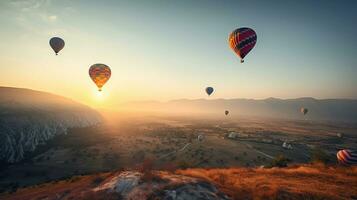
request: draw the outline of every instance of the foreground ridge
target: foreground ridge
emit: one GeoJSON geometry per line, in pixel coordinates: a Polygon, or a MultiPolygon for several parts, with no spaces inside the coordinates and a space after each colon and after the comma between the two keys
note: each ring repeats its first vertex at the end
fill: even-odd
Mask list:
{"type": "Polygon", "coordinates": [[[14,193],[8,193],[0,195],[0,199],[118,199],[288,199],[353,199],[357,197],[357,167],[346,168],[342,167],[328,166],[313,164],[315,165],[297,165],[285,168],[237,168],[215,169],[204,169],[200,168],[192,169],[177,170],[173,172],[163,171],[120,171],[103,173],[83,176],[76,176],[69,179],[20,189],[14,193]]]}

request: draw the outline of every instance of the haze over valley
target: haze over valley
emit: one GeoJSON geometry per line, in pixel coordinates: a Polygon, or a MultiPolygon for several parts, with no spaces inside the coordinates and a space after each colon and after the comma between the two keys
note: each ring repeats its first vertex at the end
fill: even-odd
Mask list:
{"type": "Polygon", "coordinates": [[[61,180],[74,176],[119,170],[138,170],[147,161],[154,170],[197,168],[255,167],[270,166],[277,157],[282,156],[288,159],[288,165],[309,163],[317,159],[324,159],[325,163],[336,164],[336,151],[345,148],[353,148],[357,143],[357,124],[350,117],[355,113],[350,113],[356,106],[356,100],[316,100],[309,98],[290,100],[269,99],[265,100],[179,100],[166,103],[144,103],[138,102],[129,104],[137,109],[116,112],[103,110],[99,112],[65,98],[50,94],[26,89],[8,88],[1,88],[1,92],[7,96],[1,99],[1,137],[6,139],[1,140],[2,168],[0,174],[0,184],[4,191],[10,191],[14,188],[30,186],[56,180],[61,180]],[[334,118],[314,120],[309,117],[301,116],[297,108],[301,104],[309,106],[311,113],[316,112],[313,116],[319,116],[320,112],[328,112],[332,114],[337,109],[345,112],[338,112],[334,118]],[[267,117],[273,106],[278,111],[273,114],[279,118],[267,117]],[[290,117],[284,119],[282,113],[288,109],[292,109],[290,117]],[[220,111],[230,105],[230,115],[226,116],[220,111]],[[250,115],[246,114],[249,108],[254,108],[250,115]],[[329,104],[333,104],[333,110],[329,111],[329,104]],[[344,109],[348,104],[352,109],[344,109]],[[244,114],[235,114],[238,110],[244,114]],[[198,140],[200,134],[204,139],[198,140]]]}

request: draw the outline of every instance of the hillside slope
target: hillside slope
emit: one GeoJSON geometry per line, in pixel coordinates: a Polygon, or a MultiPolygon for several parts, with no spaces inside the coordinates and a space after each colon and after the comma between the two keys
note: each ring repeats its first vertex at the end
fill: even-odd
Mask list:
{"type": "Polygon", "coordinates": [[[196,169],[178,170],[174,172],[154,171],[156,172],[147,171],[143,173],[135,171],[122,171],[82,176],[78,176],[65,180],[17,190],[15,193],[0,195],[0,199],[10,199],[14,200],[27,199],[138,199],[249,199],[347,199],[357,199],[357,168],[352,168],[330,167],[315,165],[301,165],[284,168],[274,168],[270,169],[248,168],[210,169],[196,169]]]}
{"type": "Polygon", "coordinates": [[[88,107],[66,98],[51,94],[27,89],[4,87],[0,87],[0,161],[8,163],[12,163],[17,162],[23,159],[25,153],[34,151],[39,144],[42,144],[53,137],[58,134],[66,134],[68,128],[77,127],[83,127],[95,125],[101,121],[101,116],[95,111],[88,107]]]}

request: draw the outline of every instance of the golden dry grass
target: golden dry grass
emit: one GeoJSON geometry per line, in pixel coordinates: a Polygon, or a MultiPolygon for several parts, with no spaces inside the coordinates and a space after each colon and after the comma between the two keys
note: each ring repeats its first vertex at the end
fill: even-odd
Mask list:
{"type": "Polygon", "coordinates": [[[251,199],[255,200],[262,199],[348,199],[357,198],[357,167],[352,168],[330,167],[318,164],[306,165],[294,166],[287,168],[274,168],[270,169],[250,168],[213,169],[196,169],[178,170],[177,174],[187,175],[202,178],[214,183],[222,192],[224,192],[234,199],[251,199]]]}
{"type": "Polygon", "coordinates": [[[103,173],[99,174],[82,176],[75,176],[70,179],[60,181],[56,182],[51,182],[44,184],[34,186],[20,189],[16,193],[10,194],[0,194],[0,199],[22,200],[39,199],[102,199],[118,199],[117,195],[113,194],[100,193],[96,193],[92,192],[92,188],[96,187],[99,184],[98,179],[104,181],[113,177],[116,173],[103,173]]]}

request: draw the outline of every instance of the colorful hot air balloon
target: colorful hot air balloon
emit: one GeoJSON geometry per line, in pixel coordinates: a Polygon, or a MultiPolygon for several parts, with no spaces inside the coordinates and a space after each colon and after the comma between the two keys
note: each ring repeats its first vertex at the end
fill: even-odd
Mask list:
{"type": "Polygon", "coordinates": [[[245,62],[244,61],[244,58],[254,47],[257,41],[257,36],[254,30],[249,28],[243,27],[244,28],[239,28],[233,31],[229,36],[229,44],[231,48],[241,59],[241,63],[245,62]]]}
{"type": "Polygon", "coordinates": [[[95,64],[91,66],[89,70],[89,74],[94,83],[97,85],[99,91],[101,91],[101,89],[103,86],[109,79],[111,75],[111,71],[109,67],[107,65],[103,64],[95,64]]]}
{"type": "Polygon", "coordinates": [[[58,54],[58,52],[62,50],[64,48],[65,44],[64,40],[58,37],[54,37],[50,39],[49,43],[51,47],[54,51],[56,54],[57,56],[58,54]]]}
{"type": "Polygon", "coordinates": [[[229,113],[229,111],[227,110],[225,110],[225,115],[228,115],[229,113]]]}
{"type": "Polygon", "coordinates": [[[211,95],[213,93],[214,89],[211,87],[207,87],[205,90],[208,95],[211,95]]]}
{"type": "Polygon", "coordinates": [[[337,154],[337,159],[340,164],[347,165],[357,165],[357,151],[347,150],[339,150],[337,154]]]}
{"type": "Polygon", "coordinates": [[[303,107],[300,109],[300,112],[304,115],[306,115],[308,113],[308,109],[303,107]]]}

